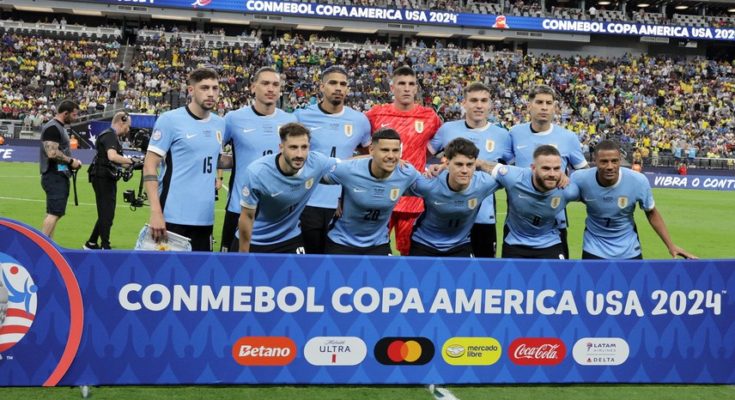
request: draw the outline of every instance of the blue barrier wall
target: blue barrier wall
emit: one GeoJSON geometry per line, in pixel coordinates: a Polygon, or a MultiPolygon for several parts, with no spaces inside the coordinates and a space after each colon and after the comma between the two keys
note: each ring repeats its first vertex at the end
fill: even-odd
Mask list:
{"type": "Polygon", "coordinates": [[[609,262],[448,259],[431,258],[216,254],[208,253],[88,252],[58,249],[35,230],[4,218],[0,222],[0,258],[3,280],[11,289],[10,317],[0,329],[0,385],[285,383],[290,384],[365,384],[614,382],[669,383],[735,383],[735,269],[735,260],[609,262]]]}

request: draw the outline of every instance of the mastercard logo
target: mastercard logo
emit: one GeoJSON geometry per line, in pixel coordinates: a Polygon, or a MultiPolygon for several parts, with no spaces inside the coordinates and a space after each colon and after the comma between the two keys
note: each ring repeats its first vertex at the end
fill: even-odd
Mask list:
{"type": "Polygon", "coordinates": [[[429,339],[422,337],[387,337],[378,341],[374,349],[374,355],[377,361],[385,365],[423,365],[431,361],[435,353],[435,348],[433,344],[429,339]]]}

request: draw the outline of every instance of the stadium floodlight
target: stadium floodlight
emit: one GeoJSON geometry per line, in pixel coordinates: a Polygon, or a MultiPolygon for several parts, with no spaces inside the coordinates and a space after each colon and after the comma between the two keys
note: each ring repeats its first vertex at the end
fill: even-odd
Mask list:
{"type": "Polygon", "coordinates": [[[101,11],[93,10],[74,9],[73,12],[75,15],[94,16],[98,16],[100,17],[104,15],[101,11]]]}
{"type": "Polygon", "coordinates": [[[733,13],[735,13],[735,8],[732,8],[728,9],[728,12],[733,13]]]}
{"type": "Polygon", "coordinates": [[[348,28],[346,27],[341,29],[341,32],[356,33],[375,34],[377,31],[377,29],[373,29],[355,28],[348,28]]]}
{"type": "Polygon", "coordinates": [[[685,10],[689,8],[689,6],[685,5],[679,5],[675,6],[675,9],[678,10],[685,10]]]}
{"type": "Polygon", "coordinates": [[[650,6],[650,4],[648,3],[641,3],[637,4],[637,7],[640,8],[646,8],[650,6]]]}
{"type": "Polygon", "coordinates": [[[209,22],[216,23],[228,24],[249,25],[250,23],[251,22],[245,19],[238,19],[218,18],[212,18],[209,22]]]}
{"type": "Polygon", "coordinates": [[[415,35],[418,37],[424,37],[445,38],[449,38],[453,36],[455,34],[451,33],[447,33],[429,32],[419,32],[415,35]]]}
{"type": "Polygon", "coordinates": [[[297,24],[296,29],[300,30],[319,31],[323,31],[325,28],[325,26],[314,25],[302,24],[297,24]]]}
{"type": "Polygon", "coordinates": [[[600,1],[599,0],[598,5],[605,6],[610,5],[611,3],[610,1],[604,0],[602,1],[600,1]]]}
{"type": "Polygon", "coordinates": [[[152,13],[151,18],[156,19],[175,20],[180,21],[191,21],[191,17],[173,15],[161,14],[153,14],[152,13]]]}
{"type": "Polygon", "coordinates": [[[504,36],[498,36],[478,35],[471,35],[467,38],[473,40],[494,41],[501,41],[506,39],[506,37],[504,36]]]}
{"type": "Polygon", "coordinates": [[[49,13],[53,13],[54,11],[51,7],[46,7],[28,6],[14,5],[15,10],[21,11],[38,12],[49,13]]]}

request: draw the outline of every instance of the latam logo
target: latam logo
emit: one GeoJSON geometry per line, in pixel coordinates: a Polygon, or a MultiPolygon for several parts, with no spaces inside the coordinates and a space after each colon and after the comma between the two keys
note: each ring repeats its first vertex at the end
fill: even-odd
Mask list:
{"type": "Polygon", "coordinates": [[[16,263],[0,263],[0,287],[4,287],[7,292],[7,309],[0,304],[0,353],[8,350],[18,343],[28,332],[35,318],[37,306],[37,293],[38,289],[27,269],[16,263]]]}
{"type": "Polygon", "coordinates": [[[383,365],[423,365],[429,362],[434,356],[434,344],[428,339],[424,337],[387,337],[379,340],[375,345],[374,355],[376,360],[383,365]]]}
{"type": "Polygon", "coordinates": [[[287,337],[280,337],[276,336],[268,337],[263,337],[253,336],[251,337],[243,337],[238,340],[233,347],[232,352],[233,357],[238,364],[245,366],[284,366],[290,364],[296,356],[297,352],[296,345],[293,340],[287,337]]]}
{"type": "Polygon", "coordinates": [[[442,348],[442,356],[445,362],[451,365],[460,366],[485,366],[495,364],[500,358],[502,354],[502,349],[500,344],[495,338],[489,337],[453,337],[446,341],[442,348]]]}
{"type": "Polygon", "coordinates": [[[626,361],[629,355],[629,347],[626,341],[621,338],[582,338],[577,341],[574,346],[572,351],[574,359],[578,364],[585,366],[598,366],[621,365],[626,361]]]}
{"type": "Polygon", "coordinates": [[[566,355],[566,348],[563,342],[558,338],[520,338],[513,341],[509,349],[509,357],[514,364],[526,366],[537,366],[541,365],[548,366],[558,365],[562,362],[566,355]]]}
{"type": "Polygon", "coordinates": [[[367,347],[364,341],[357,337],[314,337],[307,342],[304,348],[304,357],[310,364],[318,366],[353,366],[359,364],[366,358],[367,352],[367,347]]]}

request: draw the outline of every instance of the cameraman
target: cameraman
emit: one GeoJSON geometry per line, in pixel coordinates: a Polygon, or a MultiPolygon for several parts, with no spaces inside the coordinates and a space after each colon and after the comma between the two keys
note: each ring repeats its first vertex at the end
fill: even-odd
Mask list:
{"type": "Polygon", "coordinates": [[[110,233],[113,222],[116,207],[117,181],[119,177],[118,171],[120,167],[126,168],[133,166],[134,160],[122,156],[122,147],[119,138],[128,134],[131,125],[130,116],[124,112],[118,112],[113,117],[111,127],[102,132],[98,137],[96,143],[97,153],[93,162],[89,168],[90,181],[93,186],[95,194],[98,218],[88,241],[82,247],[89,250],[104,249],[110,249],[110,233]],[[96,242],[101,237],[101,246],[96,242]]]}

